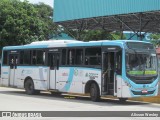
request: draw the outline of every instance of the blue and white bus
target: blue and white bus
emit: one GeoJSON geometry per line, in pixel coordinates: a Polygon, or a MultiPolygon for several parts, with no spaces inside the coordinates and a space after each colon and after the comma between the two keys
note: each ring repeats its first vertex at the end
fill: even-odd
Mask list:
{"type": "Polygon", "coordinates": [[[89,94],[92,101],[98,101],[101,96],[114,96],[124,101],[128,98],[146,96],[156,96],[158,93],[158,68],[156,52],[153,45],[151,43],[139,41],[131,41],[124,40],[108,41],[106,40],[102,41],[98,41],[84,42],[73,40],[48,41],[34,42],[30,44],[26,45],[18,46],[12,46],[4,47],[2,55],[1,76],[1,85],[6,86],[21,88],[25,88],[26,93],[30,95],[33,94],[37,94],[41,91],[45,90],[58,93],[68,93],[89,94]]]}

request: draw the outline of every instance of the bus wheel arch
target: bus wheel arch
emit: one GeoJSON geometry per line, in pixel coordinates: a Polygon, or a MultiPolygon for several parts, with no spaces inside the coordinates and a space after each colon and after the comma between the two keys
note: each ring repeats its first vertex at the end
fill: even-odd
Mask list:
{"type": "Polygon", "coordinates": [[[35,90],[35,86],[32,78],[28,76],[28,77],[25,78],[24,82],[24,86],[25,90],[28,95],[33,95],[38,94],[41,92],[39,90],[35,90]]]}
{"type": "Polygon", "coordinates": [[[27,80],[32,80],[33,81],[31,77],[27,76],[24,80],[24,87],[25,89],[25,84],[27,80]]]}
{"type": "Polygon", "coordinates": [[[91,100],[95,102],[99,101],[100,99],[100,89],[96,81],[92,80],[90,80],[86,83],[85,88],[85,93],[90,93],[91,100]]]}

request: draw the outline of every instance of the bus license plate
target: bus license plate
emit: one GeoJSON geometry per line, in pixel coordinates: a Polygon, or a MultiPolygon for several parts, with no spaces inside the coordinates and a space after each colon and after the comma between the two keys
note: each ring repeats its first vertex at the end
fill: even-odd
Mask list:
{"type": "Polygon", "coordinates": [[[148,91],[146,90],[142,90],[143,95],[144,94],[148,93],[148,91]]]}

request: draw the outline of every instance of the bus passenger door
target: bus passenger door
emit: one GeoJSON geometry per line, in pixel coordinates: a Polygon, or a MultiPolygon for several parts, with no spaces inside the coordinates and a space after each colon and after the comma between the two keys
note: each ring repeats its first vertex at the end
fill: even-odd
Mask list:
{"type": "Polygon", "coordinates": [[[57,77],[58,73],[59,67],[59,55],[60,57],[59,53],[49,53],[48,56],[49,72],[50,70],[49,77],[49,89],[56,89],[56,85],[57,79],[58,75],[57,77]]]}
{"type": "Polygon", "coordinates": [[[15,86],[16,85],[15,81],[17,78],[16,77],[17,73],[16,75],[17,70],[18,58],[18,54],[10,54],[9,57],[9,64],[10,68],[9,81],[9,86],[15,86]]]}
{"type": "Polygon", "coordinates": [[[112,95],[116,96],[117,94],[117,78],[120,74],[121,76],[122,68],[122,54],[121,50],[116,50],[116,47],[115,50],[109,51],[109,50],[105,52],[102,53],[102,95],[112,95]]]}

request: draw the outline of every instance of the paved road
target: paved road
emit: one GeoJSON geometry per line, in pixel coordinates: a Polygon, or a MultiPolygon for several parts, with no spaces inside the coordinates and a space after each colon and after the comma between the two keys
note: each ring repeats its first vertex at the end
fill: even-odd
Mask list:
{"type": "MultiPolygon", "coordinates": [[[[138,102],[128,101],[125,103],[120,103],[118,100],[104,99],[100,102],[93,102],[87,97],[71,97],[67,95],[64,95],[54,96],[48,93],[44,93],[44,92],[39,95],[26,95],[24,91],[24,90],[9,88],[0,87],[0,111],[160,111],[160,104],[155,104],[138,102]]],[[[147,118],[132,118],[132,120],[144,120],[147,118]]],[[[79,118],[82,120],[87,120],[90,118],[79,118]]],[[[122,118],[123,120],[127,119],[128,120],[127,118],[122,118]]],[[[56,118],[58,120],[63,118],[56,118]]],[[[66,119],[70,120],[69,118],[66,119]]],[[[36,119],[38,120],[40,118],[36,119]]],[[[52,118],[47,118],[50,119],[52,118]]]]}

